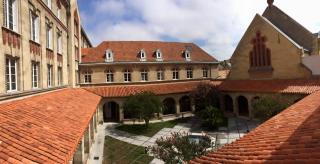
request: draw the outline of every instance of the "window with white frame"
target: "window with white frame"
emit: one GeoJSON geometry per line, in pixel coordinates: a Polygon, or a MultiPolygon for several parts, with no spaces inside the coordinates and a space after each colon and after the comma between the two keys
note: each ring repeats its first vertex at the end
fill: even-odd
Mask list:
{"type": "Polygon", "coordinates": [[[6,88],[7,92],[17,91],[17,59],[7,57],[6,60],[6,88]]]}
{"type": "Polygon", "coordinates": [[[163,69],[158,69],[157,72],[157,80],[159,81],[164,80],[164,73],[163,69]]]}
{"type": "Polygon", "coordinates": [[[202,69],[203,73],[203,78],[208,78],[208,68],[205,67],[202,69]]]}
{"type": "Polygon", "coordinates": [[[61,81],[63,80],[62,67],[58,67],[58,86],[61,86],[63,82],[61,81]]]}
{"type": "Polygon", "coordinates": [[[39,16],[32,11],[30,11],[30,30],[31,28],[30,32],[31,32],[30,36],[32,37],[29,39],[35,42],[39,43],[39,32],[40,34],[39,25],[40,25],[39,20],[39,16]]]}
{"type": "Polygon", "coordinates": [[[191,55],[190,51],[186,50],[184,54],[185,54],[185,58],[187,61],[191,61],[191,55]]]}
{"type": "Polygon", "coordinates": [[[114,75],[113,70],[110,70],[110,69],[106,71],[106,81],[109,83],[114,82],[114,75]]]}
{"type": "Polygon", "coordinates": [[[144,70],[141,70],[140,74],[141,72],[141,81],[148,81],[148,71],[146,69],[142,69],[144,70]]]}
{"type": "Polygon", "coordinates": [[[156,53],[156,60],[158,61],[162,61],[163,59],[162,58],[162,54],[160,50],[157,50],[156,53]]]}
{"type": "Polygon", "coordinates": [[[53,85],[53,69],[52,65],[49,65],[48,63],[47,68],[47,85],[48,87],[52,87],[53,85]]]}
{"type": "Polygon", "coordinates": [[[107,50],[105,56],[106,54],[105,61],[108,62],[113,62],[113,52],[111,50],[107,50]]]}
{"type": "Polygon", "coordinates": [[[39,88],[39,63],[35,62],[32,62],[32,88],[39,88]]]}
{"type": "Polygon", "coordinates": [[[140,53],[140,61],[146,61],[146,52],[143,50],[141,50],[140,53]]]}
{"type": "Polygon", "coordinates": [[[127,69],[124,71],[124,82],[131,82],[131,71],[127,69]]]}
{"type": "Polygon", "coordinates": [[[92,81],[92,75],[91,71],[88,70],[84,72],[84,83],[91,83],[92,81]]]}
{"type": "Polygon", "coordinates": [[[62,48],[62,32],[58,30],[57,35],[57,52],[60,54],[62,54],[63,49],[62,48]]]}
{"type": "Polygon", "coordinates": [[[53,46],[52,43],[52,28],[47,22],[46,27],[46,48],[51,49],[51,51],[53,46]]]}
{"type": "Polygon", "coordinates": [[[50,10],[52,7],[52,1],[50,0],[45,0],[46,2],[46,4],[50,10]]]}
{"type": "Polygon", "coordinates": [[[61,10],[58,6],[57,11],[57,16],[60,21],[61,19],[61,10]]]}
{"type": "Polygon", "coordinates": [[[187,79],[192,79],[193,77],[193,72],[192,68],[187,68],[186,71],[187,75],[187,79]]]}
{"type": "Polygon", "coordinates": [[[19,0],[3,0],[3,11],[4,27],[5,27],[16,32],[18,32],[19,13],[19,9],[18,4],[19,0]]]}
{"type": "Polygon", "coordinates": [[[174,80],[178,80],[179,78],[179,70],[176,68],[175,67],[172,71],[172,79],[174,80]]]}

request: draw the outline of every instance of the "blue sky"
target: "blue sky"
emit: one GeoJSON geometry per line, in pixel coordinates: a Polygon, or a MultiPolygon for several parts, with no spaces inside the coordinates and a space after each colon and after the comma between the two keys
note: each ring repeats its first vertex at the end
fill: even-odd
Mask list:
{"type": "MultiPolygon", "coordinates": [[[[267,5],[267,0],[78,0],[78,4],[80,8],[80,12],[82,23],[93,44],[96,45],[105,40],[156,40],[165,41],[194,42],[213,56],[220,60],[228,59],[232,54],[239,41],[256,13],[262,14],[267,5]]],[[[306,27],[312,32],[318,32],[320,29],[320,14],[315,14],[320,4],[320,0],[291,1],[293,0],[275,0],[275,4],[284,11],[306,27]]]]}

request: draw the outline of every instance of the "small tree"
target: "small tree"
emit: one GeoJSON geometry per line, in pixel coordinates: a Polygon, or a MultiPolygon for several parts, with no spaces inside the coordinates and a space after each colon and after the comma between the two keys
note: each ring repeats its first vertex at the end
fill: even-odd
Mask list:
{"type": "Polygon", "coordinates": [[[227,120],[227,118],[225,118],[224,113],[219,109],[212,106],[209,106],[204,109],[206,110],[202,110],[200,114],[201,119],[202,123],[202,125],[209,128],[210,129],[215,129],[222,125],[226,124],[227,120]]]}
{"type": "Polygon", "coordinates": [[[275,95],[277,96],[270,96],[264,97],[254,100],[253,99],[252,105],[254,110],[253,111],[254,116],[262,121],[265,121],[276,115],[288,107],[292,104],[288,99],[280,95],[275,95]]]}
{"type": "Polygon", "coordinates": [[[204,109],[208,106],[213,106],[217,108],[219,108],[220,107],[219,102],[219,93],[218,89],[209,83],[200,83],[197,87],[191,94],[192,98],[194,99],[195,107],[196,111],[200,111],[204,109]]]}
{"type": "Polygon", "coordinates": [[[150,92],[144,92],[129,96],[126,101],[125,101],[123,106],[124,112],[125,112],[130,114],[132,118],[141,119],[145,120],[145,125],[147,128],[149,124],[149,120],[155,117],[155,113],[159,113],[160,112],[162,107],[162,103],[161,101],[154,93],[150,92]]]}
{"type": "Polygon", "coordinates": [[[208,148],[212,148],[214,146],[213,145],[209,136],[205,135],[201,136],[201,139],[197,142],[190,139],[190,134],[186,133],[172,133],[172,137],[165,137],[167,138],[162,137],[156,140],[156,145],[151,147],[148,147],[148,150],[157,158],[162,160],[166,163],[182,163],[185,161],[189,161],[194,158],[203,155],[207,152],[208,148]]]}

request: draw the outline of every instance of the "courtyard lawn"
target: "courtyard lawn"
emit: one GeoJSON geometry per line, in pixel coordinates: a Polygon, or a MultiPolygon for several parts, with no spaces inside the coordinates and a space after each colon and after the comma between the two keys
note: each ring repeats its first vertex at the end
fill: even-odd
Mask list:
{"type": "Polygon", "coordinates": [[[148,128],[146,128],[144,124],[140,125],[123,125],[116,127],[116,129],[130,133],[138,135],[142,135],[146,136],[151,137],[157,133],[159,131],[164,128],[172,128],[179,123],[184,123],[191,119],[189,118],[182,118],[180,119],[174,120],[161,122],[155,123],[150,123],[148,128]]]}
{"type": "Polygon", "coordinates": [[[104,156],[103,163],[105,164],[109,164],[113,163],[118,164],[143,164],[150,163],[153,159],[154,158],[145,154],[145,150],[144,147],[142,147],[134,145],[124,142],[118,140],[111,137],[106,136],[105,139],[104,152],[104,156]]]}

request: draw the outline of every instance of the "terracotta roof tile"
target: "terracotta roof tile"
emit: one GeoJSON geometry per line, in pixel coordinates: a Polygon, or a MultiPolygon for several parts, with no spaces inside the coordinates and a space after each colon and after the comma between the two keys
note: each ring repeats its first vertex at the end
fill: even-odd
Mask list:
{"type": "Polygon", "coordinates": [[[295,104],[264,123],[240,139],[230,144],[226,145],[220,149],[205,156],[200,157],[193,160],[190,163],[196,164],[201,163],[320,163],[320,124],[319,120],[320,114],[320,92],[316,92],[295,104]]]}
{"type": "Polygon", "coordinates": [[[106,50],[111,49],[114,54],[114,62],[139,62],[140,59],[138,54],[142,48],[146,53],[147,61],[156,61],[155,54],[156,50],[160,50],[162,54],[163,61],[175,61],[173,62],[181,61],[185,61],[183,54],[187,47],[191,47],[191,57],[192,61],[212,62],[216,62],[217,60],[206,52],[196,45],[192,43],[165,42],[153,41],[107,41],[103,42],[95,48],[86,48],[82,49],[82,63],[99,62],[105,62],[105,54],[106,50]]]}
{"type": "Polygon", "coordinates": [[[70,160],[92,117],[101,98],[98,96],[82,89],[65,89],[31,97],[0,104],[0,163],[30,163],[34,162],[39,163],[66,163],[70,160]]]}
{"type": "Polygon", "coordinates": [[[306,94],[310,94],[320,90],[320,80],[226,80],[221,83],[219,87],[220,91],[244,92],[252,92],[269,93],[267,92],[276,93],[285,93],[306,94]]]}

